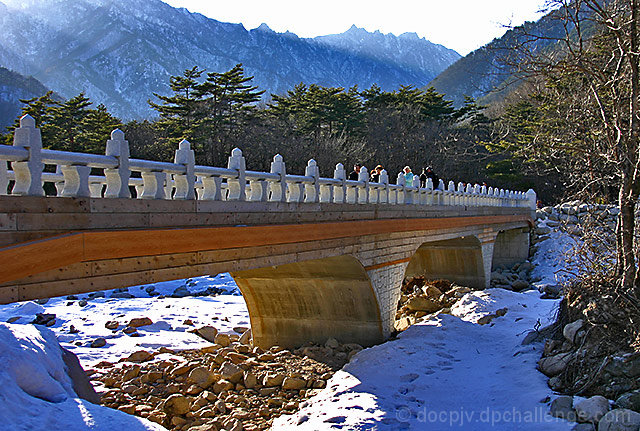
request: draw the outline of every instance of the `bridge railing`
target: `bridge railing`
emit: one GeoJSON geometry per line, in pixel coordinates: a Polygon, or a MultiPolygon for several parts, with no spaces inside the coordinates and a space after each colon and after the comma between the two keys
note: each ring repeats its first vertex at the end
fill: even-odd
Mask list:
{"type": "Polygon", "coordinates": [[[43,149],[40,131],[32,117],[26,115],[20,119],[20,127],[15,130],[13,146],[0,145],[0,195],[44,196],[44,183],[54,183],[57,196],[74,197],[159,199],[190,199],[222,201],[285,202],[412,205],[528,207],[535,210],[536,196],[535,191],[520,192],[477,185],[440,181],[435,186],[429,178],[425,187],[408,186],[402,173],[398,175],[396,184],[390,184],[387,172],[381,171],[379,183],[370,182],[368,170],[363,166],[356,181],[348,180],[343,164],[337,164],[332,178],[320,178],[319,168],[313,159],[309,160],[304,175],[287,175],[285,163],[281,155],[274,156],[269,173],[246,170],[245,159],[240,149],[236,148],[232,151],[226,168],[196,165],[194,152],[188,141],[183,140],[176,151],[173,163],[134,159],[130,158],[129,146],[122,131],[114,130],[107,142],[105,155],[90,154],[43,149]],[[45,165],[55,167],[55,172],[44,172],[45,165]],[[91,175],[92,170],[102,171],[103,175],[91,175]]]}

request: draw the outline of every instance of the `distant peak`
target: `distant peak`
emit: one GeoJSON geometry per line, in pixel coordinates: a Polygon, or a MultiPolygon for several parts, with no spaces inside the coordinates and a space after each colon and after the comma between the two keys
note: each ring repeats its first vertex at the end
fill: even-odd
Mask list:
{"type": "Polygon", "coordinates": [[[352,26],[346,31],[349,32],[365,32],[367,31],[363,28],[360,28],[358,27],[354,24],[352,24],[352,26]]]}
{"type": "Polygon", "coordinates": [[[416,32],[406,32],[401,34],[397,37],[410,40],[419,40],[420,38],[416,32]]]}
{"type": "Polygon", "coordinates": [[[266,23],[262,23],[259,27],[256,28],[256,30],[265,32],[274,33],[275,33],[266,23]]]}

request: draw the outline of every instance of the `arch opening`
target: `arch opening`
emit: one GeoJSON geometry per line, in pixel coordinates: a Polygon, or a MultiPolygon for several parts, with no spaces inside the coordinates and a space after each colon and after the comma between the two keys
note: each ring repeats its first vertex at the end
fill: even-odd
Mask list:
{"type": "Polygon", "coordinates": [[[382,322],[378,302],[365,269],[354,256],[344,255],[333,257],[306,261],[231,273],[246,301],[251,321],[254,345],[266,348],[276,345],[289,348],[295,348],[307,342],[324,343],[330,336],[342,343],[356,343],[367,346],[383,342],[382,322]]]}
{"type": "Polygon", "coordinates": [[[481,242],[474,236],[466,236],[461,238],[423,243],[416,251],[408,264],[405,274],[405,279],[421,276],[430,279],[445,279],[464,286],[479,288],[484,288],[487,284],[481,242]]]}
{"type": "Polygon", "coordinates": [[[517,263],[525,261],[529,256],[529,228],[519,228],[499,232],[496,238],[494,245],[492,263],[492,270],[499,268],[504,268],[511,267],[517,263]]]}

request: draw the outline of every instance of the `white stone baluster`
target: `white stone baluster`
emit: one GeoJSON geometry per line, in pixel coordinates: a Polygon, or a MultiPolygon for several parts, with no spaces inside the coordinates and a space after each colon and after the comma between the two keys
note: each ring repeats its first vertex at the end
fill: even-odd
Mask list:
{"type": "Polygon", "coordinates": [[[305,184],[304,189],[304,202],[311,203],[315,203],[319,202],[320,187],[319,184],[319,169],[315,160],[314,159],[310,159],[305,169],[305,176],[312,177],[314,182],[311,184],[305,184]]]}
{"type": "Polygon", "coordinates": [[[250,180],[249,185],[250,183],[250,192],[249,201],[258,202],[263,202],[268,200],[268,181],[264,180],[254,179],[256,180],[250,180]]]}
{"type": "Polygon", "coordinates": [[[91,182],[90,184],[89,182],[89,187],[91,195],[91,197],[96,198],[101,198],[104,184],[101,182],[91,182]]]}
{"type": "Polygon", "coordinates": [[[494,202],[493,187],[488,187],[487,190],[487,204],[490,206],[494,206],[494,202]]]}
{"type": "Polygon", "coordinates": [[[387,171],[383,169],[380,173],[379,182],[384,185],[383,189],[379,191],[378,196],[378,202],[386,204],[390,202],[390,196],[389,179],[387,171]]]}
{"type": "Polygon", "coordinates": [[[129,160],[130,156],[128,140],[126,142],[124,133],[121,130],[117,129],[111,133],[111,139],[107,141],[106,150],[106,155],[115,157],[119,165],[115,168],[104,169],[107,187],[105,193],[105,198],[130,198],[131,194],[129,188],[130,171],[129,166],[129,160]]]}
{"type": "Polygon", "coordinates": [[[425,186],[426,190],[426,205],[434,205],[434,197],[433,182],[432,178],[427,178],[425,186]]]}
{"type": "Polygon", "coordinates": [[[359,204],[365,204],[369,202],[369,192],[370,194],[369,185],[369,175],[368,171],[366,167],[362,166],[359,172],[358,179],[359,182],[364,182],[364,186],[358,186],[357,199],[359,204]]]}
{"type": "Polygon", "coordinates": [[[334,186],[333,198],[333,202],[338,203],[345,203],[346,199],[346,184],[345,186],[346,178],[346,173],[344,167],[342,163],[337,163],[335,169],[333,178],[337,180],[341,181],[341,186],[334,186]]]}
{"type": "Polygon", "coordinates": [[[287,185],[288,189],[287,201],[297,203],[304,201],[304,183],[295,182],[287,185]]]}
{"type": "Polygon", "coordinates": [[[218,176],[202,176],[201,179],[203,188],[199,197],[200,200],[214,201],[218,201],[222,200],[222,178],[218,176]]]}
{"type": "Polygon", "coordinates": [[[15,184],[12,191],[13,195],[44,196],[44,190],[42,186],[42,173],[44,166],[41,155],[42,143],[40,130],[35,125],[35,120],[29,115],[25,115],[20,120],[20,127],[14,130],[14,135],[13,146],[23,148],[28,151],[29,155],[27,161],[16,162],[12,162],[12,167],[15,177],[15,184]]]}
{"type": "Polygon", "coordinates": [[[448,201],[448,205],[454,206],[458,204],[456,198],[456,190],[454,181],[450,180],[448,183],[447,187],[448,201]]]}
{"type": "Polygon", "coordinates": [[[195,182],[196,178],[195,171],[195,155],[188,140],[183,140],[179,143],[179,147],[175,152],[174,163],[182,165],[185,167],[185,174],[174,174],[175,191],[173,199],[178,200],[192,200],[196,198],[195,191],[195,182]]]}
{"type": "Polygon", "coordinates": [[[269,194],[269,201],[276,202],[286,202],[287,197],[286,168],[283,158],[280,154],[276,154],[273,159],[270,166],[270,172],[279,175],[279,179],[270,181],[269,194]]]}
{"type": "Polygon", "coordinates": [[[456,197],[456,201],[457,205],[462,206],[466,205],[465,204],[464,197],[464,192],[465,192],[464,188],[464,184],[462,182],[458,182],[457,186],[456,197]]]}
{"type": "Polygon", "coordinates": [[[401,186],[401,189],[397,189],[396,192],[396,199],[395,203],[398,204],[403,204],[405,203],[406,191],[406,181],[405,176],[403,172],[399,172],[396,185],[401,186]]]}
{"type": "Polygon", "coordinates": [[[137,195],[141,199],[165,199],[165,185],[167,174],[164,172],[151,171],[153,172],[141,172],[143,183],[142,191],[137,195]]]}
{"type": "Polygon", "coordinates": [[[228,159],[228,169],[235,169],[238,173],[238,178],[227,180],[228,191],[227,200],[232,201],[246,201],[246,176],[245,178],[246,164],[245,159],[242,154],[242,151],[238,148],[233,148],[231,155],[228,159]]]}
{"type": "Polygon", "coordinates": [[[3,160],[0,160],[0,195],[7,195],[8,193],[9,178],[8,173],[7,162],[3,160]]]}
{"type": "Polygon", "coordinates": [[[91,195],[88,182],[91,168],[87,166],[62,166],[61,171],[64,177],[64,187],[61,196],[66,197],[90,197],[91,195]]]}

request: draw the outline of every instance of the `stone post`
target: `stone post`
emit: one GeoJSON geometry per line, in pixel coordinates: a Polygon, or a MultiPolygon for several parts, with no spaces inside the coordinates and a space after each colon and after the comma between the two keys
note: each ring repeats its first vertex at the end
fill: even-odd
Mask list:
{"type": "Polygon", "coordinates": [[[334,186],[333,198],[333,202],[338,203],[344,203],[346,199],[346,184],[345,186],[346,178],[346,173],[344,167],[342,163],[337,163],[335,169],[333,178],[341,181],[341,186],[334,186]]]}
{"type": "Polygon", "coordinates": [[[231,153],[231,155],[228,159],[228,169],[237,171],[237,178],[231,178],[227,179],[228,195],[226,200],[233,201],[246,201],[246,175],[245,177],[246,165],[245,158],[243,157],[242,152],[239,148],[234,148],[231,153]]]}
{"type": "Polygon", "coordinates": [[[35,125],[35,120],[29,115],[25,115],[20,120],[20,127],[14,130],[14,137],[13,146],[23,148],[27,150],[29,154],[27,161],[11,162],[15,177],[15,184],[12,191],[13,195],[44,196],[44,190],[42,186],[42,173],[44,166],[41,155],[42,147],[42,143],[40,130],[35,125]]]}
{"type": "Polygon", "coordinates": [[[196,178],[195,173],[195,156],[194,152],[190,147],[190,143],[186,140],[182,140],[179,144],[179,148],[175,151],[174,163],[183,165],[185,168],[185,174],[174,175],[175,188],[174,199],[179,200],[190,200],[195,199],[195,182],[196,178]]]}
{"type": "Polygon", "coordinates": [[[358,182],[364,182],[364,187],[358,187],[357,198],[357,203],[361,204],[365,204],[369,202],[369,196],[370,192],[369,183],[369,174],[366,167],[362,166],[359,173],[358,182]]]}
{"type": "Polygon", "coordinates": [[[106,155],[115,157],[119,164],[116,168],[105,169],[104,174],[106,178],[107,187],[105,193],[105,198],[130,198],[131,194],[129,188],[130,169],[129,168],[129,145],[125,138],[124,134],[121,130],[117,129],[111,133],[111,139],[107,141],[106,150],[106,155]]]}
{"type": "Polygon", "coordinates": [[[320,187],[319,182],[319,169],[315,160],[314,159],[310,159],[305,169],[305,176],[312,177],[314,182],[311,184],[304,184],[305,192],[304,202],[315,203],[319,202],[320,187]]]}
{"type": "Polygon", "coordinates": [[[270,172],[279,175],[279,179],[275,181],[270,181],[269,201],[276,202],[286,202],[287,189],[286,180],[286,167],[283,158],[280,154],[276,154],[271,163],[270,172]]]}

